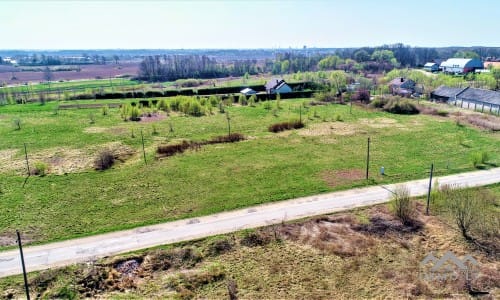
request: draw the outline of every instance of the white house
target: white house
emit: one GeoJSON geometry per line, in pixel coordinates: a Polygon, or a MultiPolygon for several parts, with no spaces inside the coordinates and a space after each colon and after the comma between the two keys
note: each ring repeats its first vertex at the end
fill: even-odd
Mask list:
{"type": "Polygon", "coordinates": [[[424,65],[424,70],[425,70],[429,72],[435,72],[439,71],[439,65],[437,63],[433,62],[429,62],[424,65]]]}
{"type": "Polygon", "coordinates": [[[274,78],[272,79],[266,83],[265,87],[268,94],[280,94],[293,92],[291,88],[283,79],[279,78],[274,78]]]}

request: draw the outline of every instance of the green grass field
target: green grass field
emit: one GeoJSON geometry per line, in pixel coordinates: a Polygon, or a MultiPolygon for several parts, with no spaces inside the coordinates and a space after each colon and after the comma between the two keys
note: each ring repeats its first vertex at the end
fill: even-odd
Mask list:
{"type": "Polygon", "coordinates": [[[302,106],[306,99],[281,101],[281,109],[276,109],[276,101],[269,110],[262,104],[252,107],[227,107],[231,118],[231,131],[243,133],[248,139],[240,143],[207,145],[198,150],[159,160],[155,158],[156,145],[186,139],[198,141],[227,133],[226,116],[214,110],[214,116],[188,117],[177,114],[152,122],[123,122],[118,109],[110,109],[109,115],[103,116],[100,109],[76,109],[55,111],[56,103],[0,106],[0,113],[0,216],[0,236],[10,241],[17,228],[33,243],[47,242],[213,213],[257,204],[370,184],[395,182],[427,177],[431,162],[435,163],[436,176],[473,170],[469,157],[472,152],[487,151],[490,165],[500,164],[500,134],[458,125],[452,119],[422,115],[403,116],[367,110],[354,106],[351,115],[347,105],[302,106]],[[112,144],[136,151],[132,157],[107,171],[99,172],[92,169],[92,162],[100,150],[112,144]],[[45,161],[49,166],[49,174],[43,177],[31,176],[23,187],[26,175],[23,142],[27,145],[30,162],[45,161]],[[277,134],[268,132],[267,127],[274,123],[299,118],[300,109],[307,128],[277,134]],[[357,177],[350,180],[339,180],[338,171],[354,170],[364,175],[367,137],[371,137],[370,181],[357,177]],[[144,135],[147,166],[142,159],[141,129],[144,135]],[[62,175],[50,174],[50,168],[54,169],[65,161],[62,175]],[[21,130],[15,130],[13,119],[21,119],[21,130]],[[385,166],[386,176],[377,175],[381,166],[385,166]]]}

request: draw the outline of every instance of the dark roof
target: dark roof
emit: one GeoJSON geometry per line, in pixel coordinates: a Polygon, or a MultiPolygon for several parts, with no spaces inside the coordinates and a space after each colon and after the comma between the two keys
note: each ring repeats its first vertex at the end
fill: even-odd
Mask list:
{"type": "Polygon", "coordinates": [[[280,84],[284,83],[284,80],[281,78],[272,78],[265,84],[266,90],[276,89],[280,84]]]}
{"type": "Polygon", "coordinates": [[[392,86],[400,86],[407,82],[413,83],[413,80],[404,78],[402,77],[397,77],[389,82],[389,85],[392,86]]]}
{"type": "Polygon", "coordinates": [[[475,101],[488,103],[496,105],[500,105],[500,92],[499,92],[488,90],[472,88],[467,88],[461,92],[457,97],[461,99],[475,101]]]}
{"type": "Polygon", "coordinates": [[[459,88],[443,86],[443,84],[431,93],[433,94],[440,97],[444,97],[453,98],[458,94],[462,92],[465,88],[459,88]]]}

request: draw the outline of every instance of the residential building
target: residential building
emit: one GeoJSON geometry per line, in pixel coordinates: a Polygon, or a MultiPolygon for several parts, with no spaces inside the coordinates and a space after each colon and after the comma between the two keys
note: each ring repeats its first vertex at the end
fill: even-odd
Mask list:
{"type": "Polygon", "coordinates": [[[389,91],[394,95],[398,95],[406,97],[408,97],[414,93],[416,84],[415,81],[401,77],[398,77],[389,82],[389,91]]]}
{"type": "Polygon", "coordinates": [[[434,62],[429,62],[424,65],[424,70],[425,70],[429,72],[435,72],[439,71],[439,64],[438,64],[434,62]]]}
{"type": "Polygon", "coordinates": [[[291,88],[283,79],[279,78],[274,78],[267,82],[265,86],[267,94],[280,94],[293,92],[291,88]]]}

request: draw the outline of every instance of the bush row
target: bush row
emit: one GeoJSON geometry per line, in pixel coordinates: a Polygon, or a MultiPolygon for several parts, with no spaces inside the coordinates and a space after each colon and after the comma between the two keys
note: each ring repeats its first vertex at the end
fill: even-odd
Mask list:
{"type": "Polygon", "coordinates": [[[232,134],[222,136],[218,136],[206,141],[194,142],[196,141],[185,141],[185,140],[180,143],[173,144],[167,145],[159,145],[157,148],[157,154],[161,157],[172,156],[176,154],[181,153],[189,149],[199,150],[201,146],[209,144],[228,143],[232,143],[241,141],[245,139],[244,135],[240,133],[230,133],[232,134]]]}
{"type": "Polygon", "coordinates": [[[268,130],[271,132],[279,132],[287,130],[303,128],[304,127],[304,123],[303,122],[298,120],[294,120],[294,121],[283,122],[274,124],[269,126],[268,130]]]}

